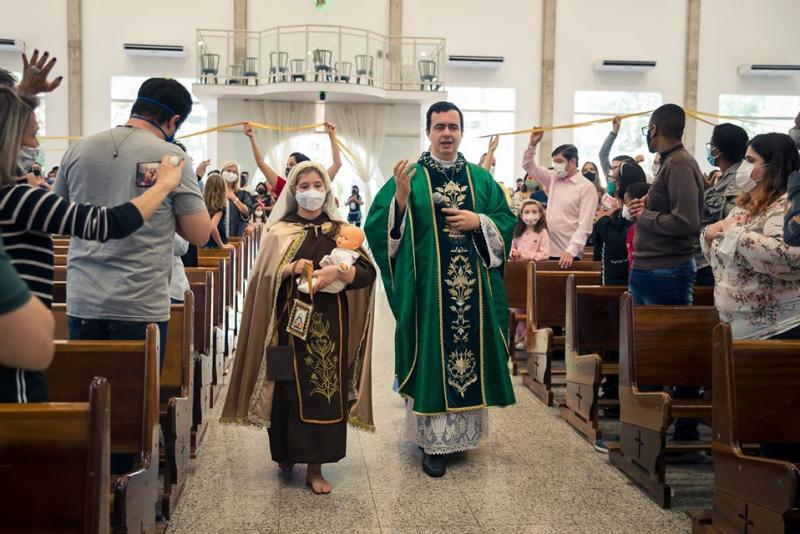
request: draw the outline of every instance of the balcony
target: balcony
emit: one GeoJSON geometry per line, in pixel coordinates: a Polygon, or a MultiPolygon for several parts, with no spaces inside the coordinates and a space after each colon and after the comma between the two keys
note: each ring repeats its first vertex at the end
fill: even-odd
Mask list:
{"type": "Polygon", "coordinates": [[[321,25],[278,26],[264,31],[245,31],[201,29],[197,31],[197,80],[193,89],[199,97],[280,99],[295,100],[368,101],[428,102],[443,99],[444,85],[445,39],[439,38],[388,36],[357,28],[321,25]]]}

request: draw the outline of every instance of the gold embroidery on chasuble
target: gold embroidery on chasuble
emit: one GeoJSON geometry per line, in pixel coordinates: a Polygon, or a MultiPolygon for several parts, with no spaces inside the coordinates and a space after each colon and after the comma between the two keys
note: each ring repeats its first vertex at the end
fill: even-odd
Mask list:
{"type": "Polygon", "coordinates": [[[468,348],[459,348],[469,344],[471,325],[466,315],[471,308],[470,300],[476,283],[476,279],[465,248],[461,247],[455,247],[450,261],[445,282],[448,287],[450,304],[449,309],[454,314],[449,326],[457,348],[448,354],[447,361],[449,375],[447,383],[457,390],[463,398],[467,387],[476,382],[478,378],[476,370],[477,364],[473,351],[468,348]]]}

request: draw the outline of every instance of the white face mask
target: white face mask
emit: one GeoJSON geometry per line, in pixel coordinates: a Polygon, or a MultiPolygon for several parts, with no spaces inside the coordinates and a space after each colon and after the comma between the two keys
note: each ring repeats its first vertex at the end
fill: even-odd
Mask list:
{"type": "Polygon", "coordinates": [[[259,218],[263,217],[264,213],[265,212],[258,210],[260,211],[256,211],[255,214],[256,217],[259,218]]]}
{"type": "Polygon", "coordinates": [[[531,226],[535,225],[539,220],[541,216],[532,214],[530,215],[525,215],[521,218],[526,225],[531,226]]]}
{"type": "Polygon", "coordinates": [[[228,171],[224,171],[221,175],[226,182],[231,183],[235,183],[239,178],[239,176],[234,172],[228,171]]]}
{"type": "Polygon", "coordinates": [[[629,209],[630,208],[626,205],[622,207],[622,211],[621,214],[623,218],[627,220],[632,221],[633,219],[630,214],[629,209]]]}
{"type": "Polygon", "coordinates": [[[326,200],[327,192],[310,189],[306,191],[298,191],[295,196],[299,206],[309,211],[315,211],[321,208],[326,200]]]}
{"type": "Polygon", "coordinates": [[[740,188],[742,192],[747,193],[751,192],[758,184],[752,177],[752,173],[754,169],[767,165],[765,164],[756,166],[744,159],[740,164],[735,177],[736,184],[740,188]]]}
{"type": "Polygon", "coordinates": [[[566,168],[566,162],[562,162],[560,163],[554,162],[553,167],[553,169],[555,173],[558,178],[563,178],[567,175],[566,168]]]}

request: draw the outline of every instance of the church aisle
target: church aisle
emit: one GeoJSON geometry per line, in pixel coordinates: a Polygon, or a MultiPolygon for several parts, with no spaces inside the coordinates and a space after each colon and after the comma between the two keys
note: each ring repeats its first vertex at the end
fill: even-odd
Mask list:
{"type": "Polygon", "coordinates": [[[167,532],[171,534],[224,533],[277,533],[346,532],[350,534],[405,533],[555,533],[690,532],[690,522],[683,511],[662,510],[639,491],[551,410],[535,400],[517,377],[513,377],[517,404],[505,410],[490,410],[490,436],[478,449],[449,464],[446,476],[434,480],[422,473],[420,451],[403,440],[405,410],[399,396],[391,391],[394,323],[383,293],[377,300],[373,381],[376,434],[348,430],[348,458],[337,464],[323,468],[335,491],[331,496],[315,496],[305,485],[305,467],[296,467],[292,475],[282,475],[270,459],[266,432],[253,427],[221,425],[216,421],[222,402],[218,406],[181,499],[167,532]]]}

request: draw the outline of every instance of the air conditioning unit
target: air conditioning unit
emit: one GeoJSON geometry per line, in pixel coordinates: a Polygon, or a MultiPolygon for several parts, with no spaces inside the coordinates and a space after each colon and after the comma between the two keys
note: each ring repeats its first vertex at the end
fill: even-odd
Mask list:
{"type": "Polygon", "coordinates": [[[656,61],[644,61],[622,60],[599,60],[594,63],[594,70],[606,72],[646,72],[656,67],[656,61]]]}
{"type": "Polygon", "coordinates": [[[766,64],[749,64],[745,65],[741,65],[738,69],[738,74],[744,76],[790,76],[800,74],[800,65],[788,65],[766,64]]]}
{"type": "Polygon", "coordinates": [[[23,52],[25,49],[25,44],[22,40],[0,38],[0,52],[23,52]]]}
{"type": "Polygon", "coordinates": [[[504,61],[504,57],[500,56],[487,56],[465,55],[448,55],[448,66],[454,67],[475,68],[496,68],[502,65],[504,61]]]}
{"type": "Polygon", "coordinates": [[[177,45],[164,45],[146,44],[124,43],[124,49],[126,54],[134,56],[142,56],[164,58],[183,58],[187,56],[183,46],[177,45]]]}

